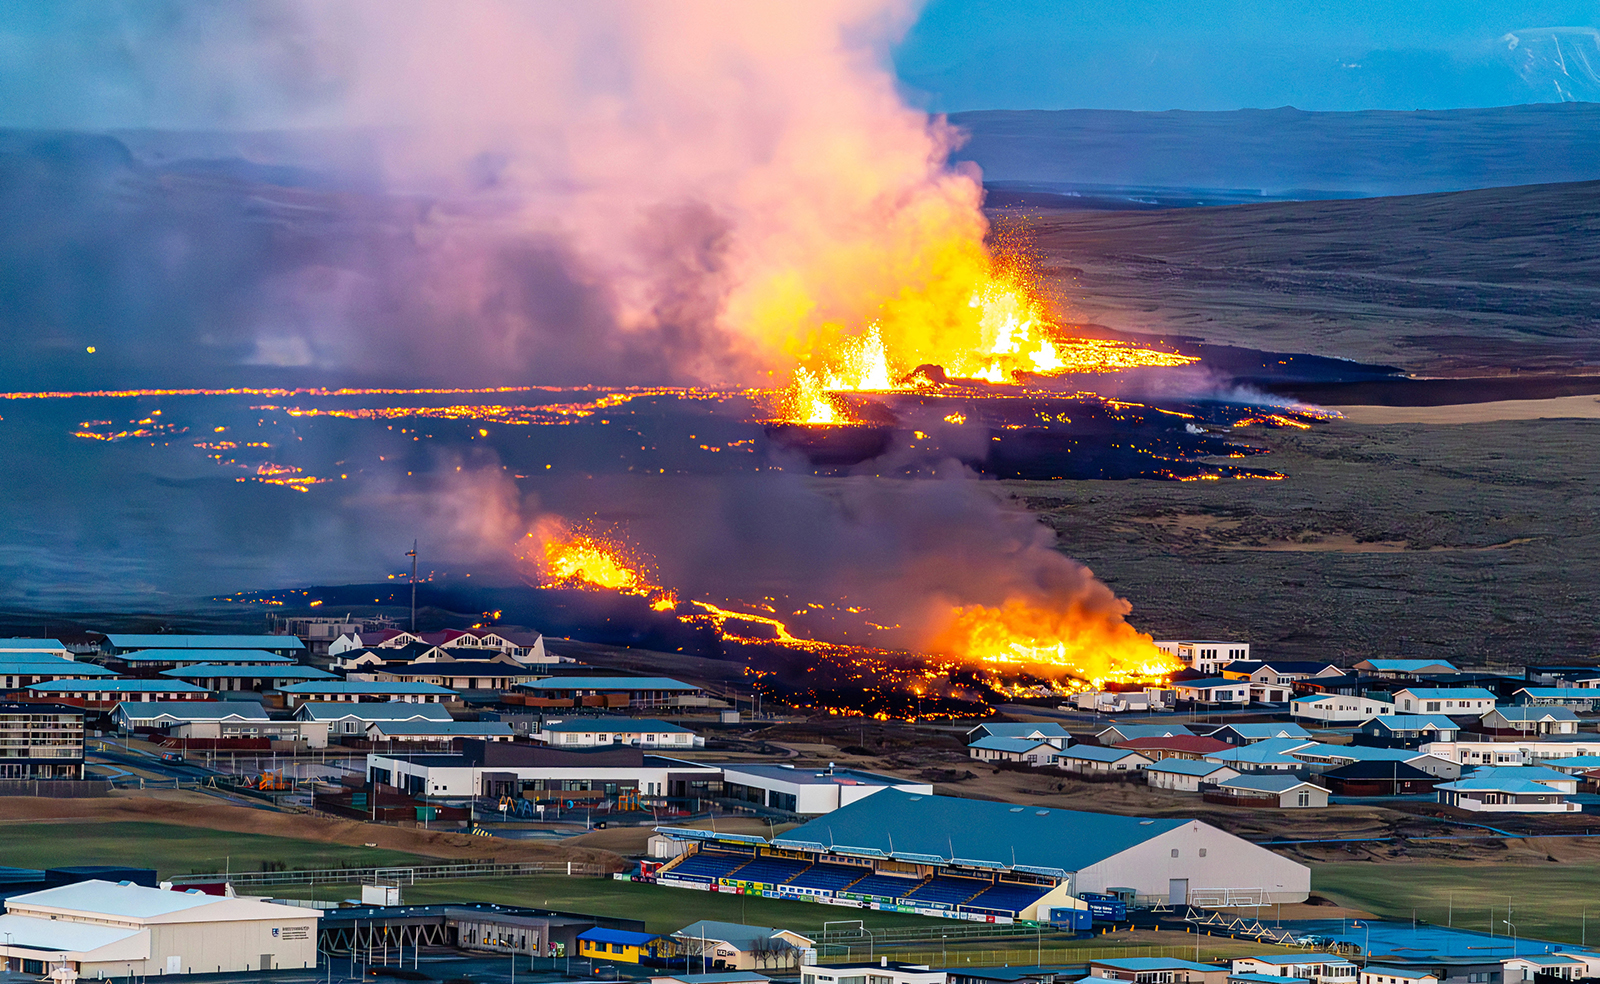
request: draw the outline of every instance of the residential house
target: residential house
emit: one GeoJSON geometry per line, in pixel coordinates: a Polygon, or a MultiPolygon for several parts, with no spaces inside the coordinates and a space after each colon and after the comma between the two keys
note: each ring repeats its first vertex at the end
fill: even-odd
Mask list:
{"type": "Polygon", "coordinates": [[[553,677],[521,684],[516,689],[521,692],[523,703],[531,707],[572,707],[587,706],[617,708],[655,708],[681,704],[685,699],[703,696],[703,688],[664,677],[574,677],[553,677]]]}
{"type": "Polygon", "coordinates": [[[927,965],[900,963],[881,958],[878,962],[805,966],[800,984],[947,984],[947,971],[930,969],[927,965]]]}
{"type": "Polygon", "coordinates": [[[295,664],[251,665],[198,663],[161,671],[158,675],[163,678],[184,681],[216,692],[262,692],[294,683],[337,680],[334,674],[312,667],[295,664]]]}
{"type": "Polygon", "coordinates": [[[1179,700],[1201,705],[1248,705],[1251,698],[1250,684],[1246,681],[1233,680],[1219,677],[1195,680],[1175,681],[1173,685],[1179,700]]]}
{"type": "Polygon", "coordinates": [[[1488,735],[1518,737],[1539,736],[1568,736],[1577,734],[1579,721],[1573,710],[1564,706],[1520,705],[1493,708],[1481,716],[1477,732],[1488,735]]]}
{"type": "Polygon", "coordinates": [[[1088,964],[1088,979],[1102,979],[1128,982],[1136,984],[1226,984],[1228,969],[1214,964],[1198,963],[1177,958],[1159,957],[1126,957],[1090,960],[1088,964]]]}
{"type": "Polygon", "coordinates": [[[1139,738],[1116,743],[1113,747],[1135,750],[1155,760],[1173,758],[1195,760],[1203,759],[1205,755],[1230,749],[1233,745],[1208,737],[1187,735],[1183,736],[1139,738]]]}
{"type": "Polygon", "coordinates": [[[790,930],[772,927],[754,926],[708,920],[700,920],[672,933],[692,969],[707,966],[714,970],[794,969],[800,967],[802,953],[815,947],[814,939],[790,930]]]}
{"type": "Polygon", "coordinates": [[[1600,703],[1600,688],[1558,687],[1529,687],[1517,690],[1514,697],[1516,703],[1526,705],[1551,706],[1562,706],[1579,713],[1592,713],[1600,703]]]}
{"type": "Polygon", "coordinates": [[[1383,761],[1358,761],[1320,773],[1319,781],[1326,786],[1331,794],[1352,797],[1378,797],[1420,795],[1431,795],[1436,785],[1444,780],[1408,763],[1395,760],[1383,761]]]}
{"type": "Polygon", "coordinates": [[[1398,967],[1369,964],[1360,971],[1359,984],[1441,984],[1440,977],[1427,968],[1407,967],[1398,967]]]}
{"type": "Polygon", "coordinates": [[[1578,776],[1562,771],[1541,766],[1514,766],[1510,767],[1490,766],[1482,766],[1471,770],[1465,777],[1479,779],[1495,778],[1500,779],[1518,779],[1542,783],[1565,793],[1577,793],[1580,780],[1578,776]]]}
{"type": "Polygon", "coordinates": [[[1502,978],[1505,984],[1518,984],[1538,978],[1568,980],[1579,980],[1600,977],[1600,953],[1589,951],[1562,951],[1558,951],[1511,957],[1502,961],[1502,978]]]}
{"type": "Polygon", "coordinates": [[[1271,773],[1276,772],[1299,773],[1305,770],[1305,763],[1289,754],[1294,750],[1313,742],[1289,738],[1270,739],[1205,755],[1205,761],[1228,765],[1244,773],[1271,773]]]}
{"type": "Polygon", "coordinates": [[[1456,740],[1461,728],[1453,719],[1442,714],[1387,714],[1364,721],[1352,736],[1353,744],[1376,747],[1417,749],[1430,742],[1456,740]]]}
{"type": "Polygon", "coordinates": [[[208,723],[236,725],[268,722],[270,718],[260,704],[253,701],[132,701],[120,703],[111,711],[111,719],[115,728],[125,734],[160,732],[184,723],[208,723]]]}
{"type": "Polygon", "coordinates": [[[331,735],[338,737],[364,737],[370,724],[377,722],[415,722],[419,721],[450,722],[452,718],[447,708],[437,703],[416,703],[404,701],[368,702],[307,702],[300,704],[295,713],[295,720],[325,722],[331,735]]]}
{"type": "Polygon", "coordinates": [[[1221,676],[1228,679],[1247,680],[1251,685],[1251,700],[1255,702],[1280,703],[1288,701],[1293,697],[1296,681],[1321,677],[1340,677],[1344,675],[1341,669],[1325,662],[1280,660],[1264,661],[1239,660],[1222,666],[1221,676]]]}
{"type": "Polygon", "coordinates": [[[1072,736],[1061,725],[1053,723],[991,723],[978,725],[967,732],[967,740],[969,744],[983,738],[1001,738],[1028,739],[1047,742],[1057,748],[1064,748],[1072,742],[1072,736]]]}
{"type": "Polygon", "coordinates": [[[498,658],[489,660],[471,660],[450,656],[444,659],[418,660],[408,664],[387,664],[381,667],[356,667],[347,675],[350,680],[368,680],[430,683],[456,691],[477,690],[503,691],[540,679],[542,671],[517,662],[504,655],[496,654],[498,658]]]}
{"type": "Polygon", "coordinates": [[[1477,687],[1456,688],[1408,687],[1395,691],[1394,700],[1397,711],[1404,714],[1419,713],[1431,714],[1440,713],[1451,716],[1479,716],[1495,707],[1497,698],[1490,690],[1477,687]]]}
{"type": "Polygon", "coordinates": [[[1208,802],[1245,807],[1290,809],[1299,808],[1319,808],[1328,806],[1328,789],[1290,775],[1240,775],[1217,784],[1215,788],[1204,790],[1204,799],[1208,802]]]}
{"type": "Polygon", "coordinates": [[[1211,674],[1218,673],[1223,665],[1237,661],[1250,659],[1250,643],[1234,641],[1197,640],[1158,640],[1154,643],[1158,648],[1182,661],[1198,672],[1211,674]]]}
{"type": "Polygon", "coordinates": [[[496,721],[464,721],[390,720],[373,722],[367,725],[365,736],[369,742],[449,742],[456,739],[467,738],[495,742],[511,742],[514,736],[510,725],[496,721]]]}
{"type": "Polygon", "coordinates": [[[704,740],[688,729],[657,719],[604,717],[557,720],[546,719],[541,731],[531,734],[534,739],[554,747],[573,748],[609,747],[619,745],[635,745],[647,748],[682,750],[704,745],[704,740]]]}
{"type": "Polygon", "coordinates": [[[276,692],[282,695],[286,706],[292,708],[307,701],[330,702],[378,702],[401,701],[420,703],[455,702],[458,697],[453,690],[428,683],[410,683],[390,681],[365,681],[337,680],[333,681],[311,681],[278,687],[276,692]]]}
{"type": "Polygon", "coordinates": [[[1370,659],[1358,662],[1352,667],[1356,672],[1386,679],[1407,680],[1429,675],[1456,674],[1461,670],[1448,661],[1420,659],[1370,659]]]}
{"type": "Polygon", "coordinates": [[[678,954],[676,941],[654,934],[596,927],[578,934],[578,956],[589,959],[634,964],[653,964],[678,954]]]}
{"type": "Polygon", "coordinates": [[[1564,758],[1558,758],[1539,760],[1536,764],[1567,775],[1581,776],[1586,773],[1600,768],[1600,755],[1584,755],[1564,758]]]}
{"type": "Polygon", "coordinates": [[[1291,716],[1328,724],[1358,723],[1380,715],[1392,714],[1394,710],[1393,702],[1360,696],[1333,694],[1313,694],[1293,699],[1290,703],[1289,710],[1291,716]]]}
{"type": "Polygon", "coordinates": [[[1054,764],[1056,755],[1061,748],[1044,739],[997,737],[984,737],[972,742],[968,746],[970,757],[978,761],[1019,763],[1037,767],[1054,764]]]}
{"type": "Polygon", "coordinates": [[[1420,749],[1391,748],[1351,745],[1336,745],[1320,743],[1308,743],[1288,753],[1294,758],[1306,765],[1311,773],[1316,774],[1357,762],[1403,762],[1442,779],[1453,779],[1460,776],[1462,768],[1458,763],[1420,749]]]}
{"type": "Polygon", "coordinates": [[[214,696],[210,691],[182,682],[166,680],[119,679],[61,680],[31,685],[23,690],[24,699],[63,703],[87,709],[108,710],[125,701],[149,701],[212,700],[214,696]]]}
{"type": "Polygon", "coordinates": [[[1528,683],[1541,686],[1566,688],[1577,686],[1580,680],[1600,678],[1600,666],[1593,665],[1579,666],[1561,664],[1563,665],[1529,665],[1524,667],[1524,678],[1528,683]]]}
{"type": "Polygon", "coordinates": [[[1125,749],[1085,745],[1074,745],[1055,753],[1055,764],[1067,771],[1089,774],[1105,774],[1136,771],[1152,764],[1152,759],[1138,752],[1125,749]]]}
{"type": "Polygon", "coordinates": [[[1233,745],[1246,745],[1274,739],[1294,739],[1306,741],[1311,740],[1311,736],[1302,726],[1291,723],[1285,724],[1273,723],[1242,723],[1222,726],[1211,731],[1207,737],[1233,745]]]}
{"type": "Polygon", "coordinates": [[[1454,742],[1435,742],[1422,746],[1421,750],[1437,757],[1467,765],[1525,765],[1548,760],[1595,754],[1600,754],[1600,736],[1580,734],[1569,738],[1532,738],[1508,740],[1481,739],[1469,740],[1461,738],[1454,742]]]}
{"type": "Polygon", "coordinates": [[[1192,736],[1194,732],[1186,726],[1179,724],[1172,725],[1162,724],[1115,724],[1096,733],[1095,738],[1100,744],[1108,746],[1135,739],[1150,737],[1192,736]]]}
{"type": "Polygon", "coordinates": [[[1232,960],[1232,970],[1236,973],[1245,972],[1284,977],[1303,978],[1315,984],[1355,984],[1357,977],[1357,965],[1342,957],[1325,953],[1298,954],[1243,957],[1232,960]]]}
{"type": "Polygon", "coordinates": [[[1242,774],[1230,766],[1212,762],[1172,758],[1167,758],[1155,762],[1145,768],[1147,783],[1150,787],[1181,792],[1199,792],[1200,783],[1216,784],[1233,778],[1242,774]]]}
{"type": "Polygon", "coordinates": [[[1581,804],[1567,802],[1568,794],[1549,785],[1518,778],[1469,777],[1438,785],[1435,790],[1441,804],[1475,812],[1542,813],[1580,812],[1581,804]]]}

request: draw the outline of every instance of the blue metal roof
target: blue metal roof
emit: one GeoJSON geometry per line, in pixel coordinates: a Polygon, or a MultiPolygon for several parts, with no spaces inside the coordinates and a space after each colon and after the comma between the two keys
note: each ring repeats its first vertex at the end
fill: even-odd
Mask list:
{"type": "Polygon", "coordinates": [[[99,665],[66,659],[49,659],[38,653],[27,653],[36,658],[25,660],[0,660],[0,676],[39,676],[55,674],[86,678],[111,677],[118,676],[115,672],[99,665]]]}
{"type": "Polygon", "coordinates": [[[1553,700],[1568,700],[1576,702],[1590,702],[1600,700],[1600,688],[1550,687],[1529,687],[1518,690],[1517,694],[1524,694],[1531,698],[1553,700]]]}
{"type": "Polygon", "coordinates": [[[1396,693],[1409,693],[1413,698],[1424,700],[1496,700],[1495,695],[1487,689],[1478,687],[1446,688],[1434,687],[1406,687],[1396,693]]]}
{"type": "Polygon", "coordinates": [[[1571,708],[1563,706],[1525,705],[1501,706],[1494,709],[1505,721],[1535,722],[1547,719],[1558,722],[1577,721],[1577,717],[1571,708]]]}
{"type": "Polygon", "coordinates": [[[967,747],[982,749],[1015,753],[1019,754],[1028,752],[1040,747],[1055,748],[1050,743],[1042,739],[995,736],[980,738],[970,743],[967,747]]]}
{"type": "Polygon", "coordinates": [[[1200,760],[1194,760],[1167,758],[1154,763],[1147,767],[1146,771],[1187,775],[1202,777],[1230,767],[1225,764],[1200,760]]]}
{"type": "Polygon", "coordinates": [[[548,722],[543,725],[543,730],[557,732],[624,733],[667,733],[686,732],[690,730],[677,725],[657,719],[609,718],[571,719],[559,722],[548,722]]]}
{"type": "Polygon", "coordinates": [[[1452,663],[1444,660],[1412,659],[1370,659],[1363,662],[1374,670],[1382,671],[1413,672],[1435,666],[1444,666],[1457,669],[1452,663]]]}
{"type": "Polygon", "coordinates": [[[1099,746],[1083,745],[1075,745],[1063,750],[1054,753],[1062,758],[1101,762],[1114,762],[1132,756],[1141,754],[1138,750],[1132,749],[1108,748],[1099,746]]]}
{"type": "Polygon", "coordinates": [[[1119,724],[1102,730],[1099,734],[1114,730],[1123,736],[1124,740],[1135,740],[1148,737],[1194,736],[1194,732],[1184,725],[1136,724],[1119,724]]]}
{"type": "Polygon", "coordinates": [[[1218,784],[1227,787],[1280,793],[1299,786],[1312,784],[1292,776],[1258,776],[1242,775],[1218,784]]]}
{"type": "Polygon", "coordinates": [[[295,636],[283,635],[187,635],[161,634],[117,634],[107,634],[107,641],[115,648],[144,649],[151,648],[184,649],[305,649],[304,643],[295,636]]]}
{"type": "Polygon", "coordinates": [[[14,652],[18,651],[25,652],[29,651],[38,652],[67,652],[67,647],[58,640],[52,639],[20,638],[0,638],[0,651],[14,652]]]}
{"type": "Polygon", "coordinates": [[[135,693],[154,692],[177,693],[207,693],[205,689],[182,681],[121,679],[95,679],[91,680],[61,680],[30,685],[27,690],[42,693],[71,693],[84,692],[135,693]]]}
{"type": "Polygon", "coordinates": [[[580,933],[577,938],[593,942],[623,944],[637,947],[646,946],[659,938],[657,935],[623,930],[595,927],[580,933]]]}
{"type": "MultiPolygon", "coordinates": [[[[1059,724],[1053,723],[995,723],[991,724],[981,724],[969,730],[968,734],[981,731],[988,737],[1007,738],[1027,738],[1036,735],[1053,738],[1070,738],[1071,734],[1059,724]]],[[[1596,691],[1596,696],[1600,698],[1600,691],[1596,691]]]]}
{"type": "Polygon", "coordinates": [[[294,662],[292,657],[256,649],[218,650],[159,648],[142,650],[121,655],[114,658],[127,663],[158,662],[176,662],[189,663],[200,660],[210,663],[244,663],[277,664],[294,662]]]}
{"type": "Polygon", "coordinates": [[[1561,795],[1562,791],[1555,787],[1528,780],[1508,778],[1484,778],[1471,777],[1437,785],[1435,789],[1458,791],[1491,791],[1513,793],[1561,795]]]}
{"type": "Polygon", "coordinates": [[[1300,738],[1309,739],[1310,735],[1304,728],[1296,724],[1264,723],[1242,723],[1223,726],[1212,732],[1213,737],[1218,731],[1230,731],[1244,738],[1300,738]]]}
{"type": "Polygon", "coordinates": [[[665,691],[669,690],[692,691],[702,688],[668,678],[655,677],[555,677],[523,683],[520,687],[536,690],[581,690],[618,691],[665,691]]]}
{"type": "Polygon", "coordinates": [[[1376,716],[1364,723],[1363,727],[1374,723],[1390,731],[1412,731],[1435,730],[1460,731],[1460,726],[1447,716],[1440,714],[1393,714],[1376,716]]]}
{"type": "Polygon", "coordinates": [[[281,692],[291,694],[366,694],[454,695],[455,691],[432,684],[416,682],[382,681],[314,681],[310,682],[285,685],[277,688],[281,692]]]}
{"type": "Polygon", "coordinates": [[[284,680],[331,680],[340,679],[335,674],[312,667],[295,665],[221,665],[210,663],[200,663],[161,671],[160,676],[176,678],[258,678],[284,680]]]}
{"type": "Polygon", "coordinates": [[[1026,866],[1078,871],[1193,821],[1185,819],[1151,819],[1013,805],[1008,803],[906,793],[888,788],[778,836],[773,844],[812,850],[842,849],[873,855],[911,853],[976,860],[998,868],[1026,866]]]}
{"type": "Polygon", "coordinates": [[[1095,959],[1090,961],[1091,964],[1133,971],[1153,971],[1183,969],[1207,972],[1215,972],[1225,969],[1215,964],[1204,964],[1177,958],[1143,957],[1130,957],[1126,958],[1095,959]]]}

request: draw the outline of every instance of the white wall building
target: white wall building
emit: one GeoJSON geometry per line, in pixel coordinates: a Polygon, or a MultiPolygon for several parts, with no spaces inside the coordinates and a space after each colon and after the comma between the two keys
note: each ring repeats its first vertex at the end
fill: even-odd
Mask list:
{"type": "Polygon", "coordinates": [[[1464,765],[1526,765],[1547,760],[1600,754],[1600,735],[1589,738],[1580,736],[1580,741],[1566,741],[1526,739],[1437,742],[1425,744],[1419,749],[1428,754],[1464,765]]]}
{"type": "Polygon", "coordinates": [[[296,720],[324,722],[333,737],[363,737],[371,724],[381,722],[410,722],[427,721],[447,723],[453,720],[447,708],[438,703],[411,703],[403,701],[357,702],[309,702],[300,705],[295,714],[296,720]]]}
{"type": "Polygon", "coordinates": [[[1425,687],[1407,687],[1394,692],[1396,713],[1409,714],[1441,713],[1447,715],[1480,716],[1495,707],[1497,698],[1492,692],[1484,688],[1471,687],[1453,688],[1425,687]]]}
{"type": "Polygon", "coordinates": [[[1327,724],[1344,723],[1359,724],[1374,717],[1394,714],[1394,703],[1363,697],[1328,694],[1322,694],[1295,698],[1289,704],[1290,716],[1327,724]]]}
{"type": "Polygon", "coordinates": [[[829,767],[825,769],[797,767],[777,764],[729,763],[720,766],[723,772],[724,796],[803,815],[826,814],[887,789],[896,789],[904,792],[930,795],[934,792],[931,784],[862,771],[829,767]]]}
{"type": "Polygon", "coordinates": [[[1250,973],[1307,980],[1315,984],[1355,984],[1357,973],[1356,965],[1345,958],[1325,953],[1282,955],[1237,958],[1232,961],[1233,974],[1250,973]]]}
{"type": "Polygon", "coordinates": [[[44,962],[63,960],[85,978],[241,973],[270,969],[312,969],[318,967],[318,910],[281,905],[254,898],[226,898],[191,892],[163,890],[125,883],[86,881],[6,899],[6,914],[0,917],[0,954],[25,973],[45,973],[44,962]]]}
{"type": "Polygon", "coordinates": [[[1164,651],[1188,664],[1191,668],[1204,673],[1217,673],[1229,662],[1250,659],[1250,644],[1246,642],[1209,640],[1157,640],[1154,644],[1164,651]]]}
{"type": "Polygon", "coordinates": [[[1148,786],[1180,792],[1198,792],[1200,783],[1219,783],[1242,775],[1239,771],[1227,765],[1211,762],[1172,758],[1167,758],[1153,763],[1145,768],[1148,786]]]}
{"type": "Polygon", "coordinates": [[[657,719],[640,719],[621,717],[546,719],[541,731],[533,733],[531,737],[554,747],[581,748],[628,745],[669,750],[685,750],[704,745],[704,739],[688,729],[657,719]]]}

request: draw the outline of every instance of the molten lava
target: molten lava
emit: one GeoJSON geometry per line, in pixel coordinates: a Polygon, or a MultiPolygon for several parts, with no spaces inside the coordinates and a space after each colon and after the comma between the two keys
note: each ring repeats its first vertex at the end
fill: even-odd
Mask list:
{"type": "Polygon", "coordinates": [[[884,305],[879,319],[856,337],[830,325],[814,348],[821,351],[816,370],[802,364],[781,401],[780,417],[790,423],[823,425],[853,422],[847,409],[828,395],[832,393],[910,390],[928,385],[926,376],[914,371],[919,366],[939,366],[946,377],[1000,384],[1016,382],[1027,377],[1187,365],[1198,358],[1109,340],[1071,337],[1046,318],[1026,266],[1014,255],[993,258],[981,249],[954,249],[954,258],[941,273],[919,289],[907,288],[884,305]]]}
{"type": "MultiPolygon", "coordinates": [[[[540,587],[611,591],[647,598],[650,607],[686,624],[708,626],[724,641],[746,645],[779,647],[840,665],[843,679],[890,685],[885,668],[910,657],[925,669],[940,665],[942,677],[961,667],[1007,668],[1042,678],[1046,683],[1023,685],[994,678],[985,682],[992,691],[1026,696],[1040,685],[1058,694],[1107,683],[1157,683],[1183,666],[1112,612],[1089,610],[1079,605],[1012,599],[997,607],[970,605],[953,607],[945,631],[927,647],[934,653],[912,653],[798,637],[783,620],[748,610],[773,606],[738,603],[742,611],[695,598],[681,602],[676,592],[654,583],[653,565],[619,540],[573,525],[558,517],[545,516],[527,536],[533,547],[523,556],[537,568],[540,587]]],[[[806,604],[797,616],[826,606],[806,604]]],[[[851,606],[842,610],[858,615],[862,609],[851,606]]]]}

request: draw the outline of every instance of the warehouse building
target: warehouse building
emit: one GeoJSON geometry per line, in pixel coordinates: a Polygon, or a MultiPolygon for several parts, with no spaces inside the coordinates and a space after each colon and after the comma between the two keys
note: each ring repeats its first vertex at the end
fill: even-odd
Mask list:
{"type": "Polygon", "coordinates": [[[306,647],[301,640],[293,636],[267,635],[194,635],[109,633],[101,649],[107,656],[119,656],[141,650],[260,650],[287,657],[298,657],[306,652],[306,647]]]}
{"type": "Polygon", "coordinates": [[[704,740],[688,729],[662,720],[609,716],[594,718],[545,719],[542,729],[531,734],[532,739],[557,747],[569,748],[602,747],[617,745],[635,745],[672,750],[687,750],[704,745],[704,740]]]}
{"type": "Polygon", "coordinates": [[[702,799],[722,795],[722,773],[719,767],[651,755],[634,746],[586,751],[554,749],[544,746],[462,739],[460,754],[434,755],[407,753],[392,755],[373,753],[366,758],[369,778],[419,796],[449,798],[509,796],[537,801],[566,802],[590,802],[630,791],[642,796],[702,799]]]}
{"type": "Polygon", "coordinates": [[[167,891],[126,882],[86,881],[9,898],[0,921],[0,953],[23,973],[42,974],[63,962],[83,977],[116,977],[153,975],[237,973],[276,969],[308,969],[317,967],[317,910],[281,905],[258,899],[220,897],[193,891],[167,891]]]}
{"type": "Polygon", "coordinates": [[[179,681],[118,679],[66,680],[30,685],[24,692],[28,699],[60,702],[89,709],[110,710],[120,703],[130,701],[171,701],[190,700],[205,701],[214,699],[214,695],[206,689],[179,681]]]}
{"type": "Polygon", "coordinates": [[[657,828],[691,848],[653,874],[660,884],[682,888],[756,891],[764,896],[825,902],[967,920],[1000,922],[1047,917],[1049,907],[1082,907],[1077,893],[1129,887],[1140,900],[1212,906],[1304,901],[1309,894],[1309,868],[1197,820],[1126,817],[885,790],[771,839],[684,828],[657,828]]]}
{"type": "Polygon", "coordinates": [[[333,702],[378,702],[399,701],[417,703],[455,702],[457,697],[455,691],[432,684],[377,681],[332,680],[328,681],[312,681],[282,686],[275,691],[282,696],[286,705],[291,708],[306,701],[333,702]]]}
{"type": "Polygon", "coordinates": [[[295,720],[325,722],[331,737],[364,737],[370,724],[379,723],[431,721],[448,724],[452,719],[448,709],[437,703],[415,703],[403,701],[329,702],[312,701],[300,704],[295,714],[295,720]]]}
{"type": "Polygon", "coordinates": [[[218,650],[161,648],[133,651],[113,657],[108,662],[119,665],[129,672],[144,675],[166,670],[202,664],[236,666],[285,666],[296,665],[293,657],[258,649],[218,650]]]}
{"type": "Polygon", "coordinates": [[[933,785],[853,769],[829,767],[824,769],[775,764],[737,763],[721,765],[725,797],[802,815],[826,814],[887,789],[897,789],[908,793],[933,794],[933,785]]]}
{"type": "Polygon", "coordinates": [[[526,706],[559,707],[657,708],[671,705],[702,694],[702,688],[668,678],[656,677],[574,677],[556,677],[524,683],[517,688],[526,706]]]}
{"type": "Polygon", "coordinates": [[[39,653],[0,652],[0,686],[7,690],[19,690],[35,684],[65,680],[114,678],[116,674],[105,667],[68,658],[39,653]]]}

